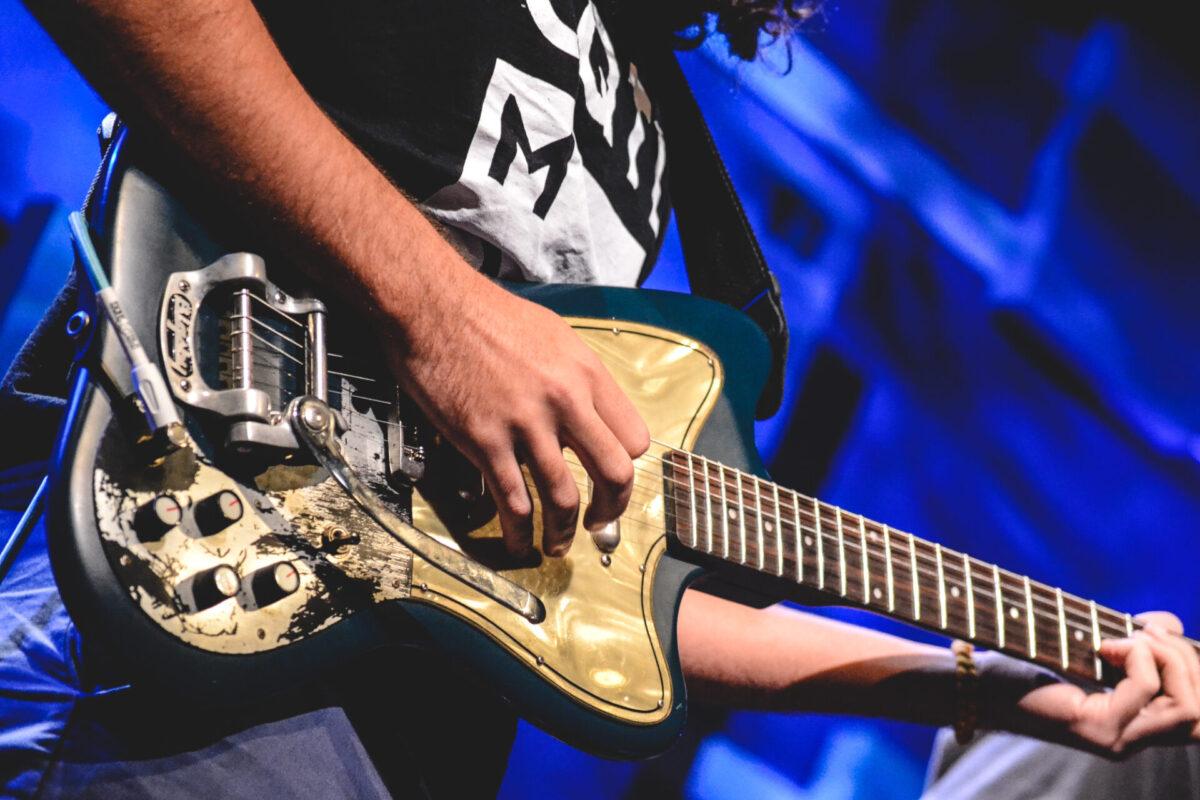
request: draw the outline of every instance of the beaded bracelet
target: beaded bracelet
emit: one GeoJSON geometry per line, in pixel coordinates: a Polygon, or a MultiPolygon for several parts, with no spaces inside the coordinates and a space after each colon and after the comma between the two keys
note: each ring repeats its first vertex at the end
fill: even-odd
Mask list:
{"type": "Polygon", "coordinates": [[[954,726],[956,741],[964,745],[971,741],[977,728],[979,716],[978,709],[978,674],[973,655],[973,646],[966,641],[956,640],[951,643],[951,650],[955,657],[956,715],[954,726]]]}

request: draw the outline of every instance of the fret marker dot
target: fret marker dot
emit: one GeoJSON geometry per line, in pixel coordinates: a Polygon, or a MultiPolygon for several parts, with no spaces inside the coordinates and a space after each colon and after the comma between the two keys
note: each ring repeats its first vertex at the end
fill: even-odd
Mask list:
{"type": "Polygon", "coordinates": [[[961,594],[960,590],[958,586],[951,586],[950,592],[953,597],[958,598],[961,594]]]}
{"type": "Polygon", "coordinates": [[[1076,641],[1082,642],[1086,636],[1082,630],[1076,630],[1074,633],[1074,637],[1076,641]]]}
{"type": "Polygon", "coordinates": [[[812,547],[814,544],[814,539],[810,536],[804,536],[804,542],[807,547],[812,547]]]}
{"type": "Polygon", "coordinates": [[[873,596],[876,600],[880,600],[882,597],[882,592],[880,588],[876,587],[872,591],[873,596]]]}
{"type": "Polygon", "coordinates": [[[768,522],[764,522],[764,528],[767,533],[772,532],[773,526],[771,522],[767,521],[768,522]]]}
{"type": "Polygon", "coordinates": [[[727,511],[731,520],[737,520],[737,513],[736,509],[731,508],[727,511]]]}
{"type": "Polygon", "coordinates": [[[1014,606],[1014,607],[1010,608],[1010,616],[1014,619],[1018,619],[1020,615],[1020,612],[1018,608],[1014,606]]]}
{"type": "Polygon", "coordinates": [[[878,541],[878,533],[872,529],[869,533],[869,538],[873,541],[878,541]]]}

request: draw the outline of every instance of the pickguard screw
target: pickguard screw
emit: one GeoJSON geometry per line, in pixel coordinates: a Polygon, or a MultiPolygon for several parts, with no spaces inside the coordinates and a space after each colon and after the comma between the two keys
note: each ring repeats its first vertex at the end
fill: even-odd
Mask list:
{"type": "Polygon", "coordinates": [[[536,664],[540,667],[545,665],[545,660],[543,656],[539,655],[536,658],[536,664]]]}
{"type": "Polygon", "coordinates": [[[646,569],[645,565],[641,564],[640,566],[639,564],[639,572],[644,573],[645,573],[646,569]]]}
{"type": "Polygon", "coordinates": [[[662,699],[657,700],[657,708],[661,709],[662,708],[664,707],[664,703],[662,699]]]}
{"type": "Polygon", "coordinates": [[[277,303],[281,303],[284,301],[284,297],[282,293],[277,291],[274,295],[274,301],[277,303]]]}
{"type": "Polygon", "coordinates": [[[179,388],[184,392],[190,391],[191,386],[190,381],[184,380],[179,381],[179,388]]]}
{"type": "Polygon", "coordinates": [[[608,567],[611,565],[612,560],[609,554],[606,553],[601,555],[600,561],[603,567],[608,567]]]}
{"type": "Polygon", "coordinates": [[[419,590],[423,592],[428,592],[428,585],[423,582],[418,585],[419,590]]]}
{"type": "Polygon", "coordinates": [[[190,285],[188,281],[184,280],[180,280],[178,284],[178,289],[181,291],[186,292],[190,289],[190,285]]]}
{"type": "Polygon", "coordinates": [[[335,554],[340,553],[343,547],[359,544],[360,536],[351,533],[345,528],[339,525],[329,525],[322,533],[322,549],[335,554]]]}

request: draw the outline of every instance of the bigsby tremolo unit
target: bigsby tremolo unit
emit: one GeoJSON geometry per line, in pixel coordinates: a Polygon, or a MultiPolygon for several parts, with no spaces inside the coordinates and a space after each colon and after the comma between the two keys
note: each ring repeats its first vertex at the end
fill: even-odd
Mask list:
{"type": "MultiPolygon", "coordinates": [[[[387,533],[424,560],[535,624],[546,615],[542,602],[526,589],[403,521],[355,471],[343,454],[338,435],[347,428],[339,412],[329,404],[331,373],[326,339],[327,309],[319,299],[293,297],[268,280],[264,259],[251,253],[231,253],[202,269],[171,274],[160,311],[160,345],[169,389],[178,402],[224,422],[226,449],[232,453],[287,460],[310,457],[327,470],[346,495],[387,533]],[[212,353],[212,341],[224,342],[220,355],[212,353]]],[[[406,440],[402,421],[391,419],[386,440],[389,476],[410,485],[422,477],[424,460],[422,448],[406,440]]]]}

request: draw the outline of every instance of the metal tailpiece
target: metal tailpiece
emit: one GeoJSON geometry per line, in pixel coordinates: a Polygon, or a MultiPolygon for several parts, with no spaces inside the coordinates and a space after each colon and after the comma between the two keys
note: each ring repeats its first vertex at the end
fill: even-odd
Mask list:
{"type": "Polygon", "coordinates": [[[362,481],[343,457],[335,433],[335,413],[324,401],[308,396],[291,403],[290,422],[297,439],[308,448],[318,463],[325,468],[353,501],[389,534],[428,563],[520,615],[531,623],[540,623],[545,617],[545,607],[538,598],[525,589],[403,521],[388,508],[377,494],[362,481]]]}

